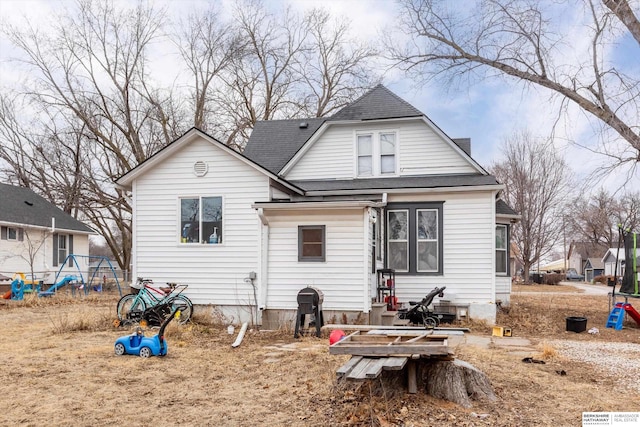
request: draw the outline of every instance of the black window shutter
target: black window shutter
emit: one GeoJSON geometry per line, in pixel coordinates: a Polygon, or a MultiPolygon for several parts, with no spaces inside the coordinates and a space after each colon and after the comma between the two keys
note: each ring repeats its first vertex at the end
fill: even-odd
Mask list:
{"type": "Polygon", "coordinates": [[[1,227],[0,228],[0,239],[3,240],[7,240],[7,227],[3,226],[1,227]]]}
{"type": "Polygon", "coordinates": [[[19,227],[17,235],[18,241],[24,241],[24,229],[20,228],[19,227]]]}
{"type": "Polygon", "coordinates": [[[53,237],[53,247],[52,251],[53,255],[53,266],[57,266],[59,264],[58,255],[58,234],[54,232],[53,237]]]}
{"type": "Polygon", "coordinates": [[[73,254],[73,235],[69,235],[68,238],[68,248],[69,262],[69,266],[72,267],[73,267],[73,258],[69,256],[73,254]]]}

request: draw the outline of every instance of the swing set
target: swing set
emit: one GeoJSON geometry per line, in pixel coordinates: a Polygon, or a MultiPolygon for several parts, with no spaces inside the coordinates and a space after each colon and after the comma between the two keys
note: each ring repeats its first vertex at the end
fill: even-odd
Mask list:
{"type": "MultiPolygon", "coordinates": [[[[64,274],[63,271],[69,261],[76,267],[78,276],[76,282],[76,286],[71,287],[74,297],[76,288],[83,291],[86,296],[91,291],[102,292],[103,284],[100,277],[96,278],[101,267],[109,269],[115,281],[120,296],[122,296],[122,290],[115,269],[108,258],[104,256],[81,255],[69,254],[62,264],[55,277],[54,284],[45,292],[50,295],[55,292],[58,288],[55,284],[60,283],[59,278],[64,274]],[[98,264],[94,267],[89,279],[90,272],[88,268],[86,272],[87,281],[85,279],[78,259],[83,260],[87,267],[91,261],[98,261],[98,264]]],[[[68,277],[68,273],[66,273],[65,277],[68,277]]],[[[43,291],[41,294],[45,294],[43,291]]]]}

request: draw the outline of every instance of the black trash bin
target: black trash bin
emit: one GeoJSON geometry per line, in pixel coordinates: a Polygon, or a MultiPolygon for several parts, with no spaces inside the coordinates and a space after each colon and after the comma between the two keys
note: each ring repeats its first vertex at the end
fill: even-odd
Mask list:
{"type": "Polygon", "coordinates": [[[570,331],[578,333],[582,332],[586,330],[587,321],[587,317],[566,317],[566,331],[570,331]]]}

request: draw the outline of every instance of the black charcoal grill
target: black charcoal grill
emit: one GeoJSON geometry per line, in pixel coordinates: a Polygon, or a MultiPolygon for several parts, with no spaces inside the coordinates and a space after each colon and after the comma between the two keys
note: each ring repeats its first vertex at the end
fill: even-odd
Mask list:
{"type": "Polygon", "coordinates": [[[307,314],[312,315],[310,319],[309,326],[315,325],[317,338],[321,336],[321,328],[324,324],[322,305],[324,296],[322,291],[312,286],[308,286],[298,292],[297,299],[298,307],[297,312],[294,338],[298,338],[305,325],[305,319],[307,314]]]}

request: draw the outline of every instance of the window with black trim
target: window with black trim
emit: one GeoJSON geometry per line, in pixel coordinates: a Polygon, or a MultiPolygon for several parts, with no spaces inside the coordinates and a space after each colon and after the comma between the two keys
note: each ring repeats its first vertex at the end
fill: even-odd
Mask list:
{"type": "Polygon", "coordinates": [[[223,235],[223,221],[222,197],[193,197],[180,199],[180,243],[197,243],[218,244],[222,243],[223,235]]]}
{"type": "Polygon", "coordinates": [[[3,226],[0,230],[0,238],[3,240],[20,241],[24,241],[24,229],[15,227],[3,226]]]}
{"type": "Polygon", "coordinates": [[[442,212],[443,202],[431,202],[430,203],[388,204],[387,215],[387,250],[386,255],[387,267],[393,269],[399,274],[435,275],[442,274],[443,268],[442,254],[443,248],[442,230],[443,226],[442,212]]]}
{"type": "Polygon", "coordinates": [[[305,262],[325,262],[326,240],[326,230],[324,225],[306,225],[304,226],[298,226],[298,261],[305,262]]]}
{"type": "Polygon", "coordinates": [[[509,240],[508,235],[508,226],[499,224],[496,227],[495,245],[496,273],[505,275],[508,274],[508,244],[509,240]]]}

